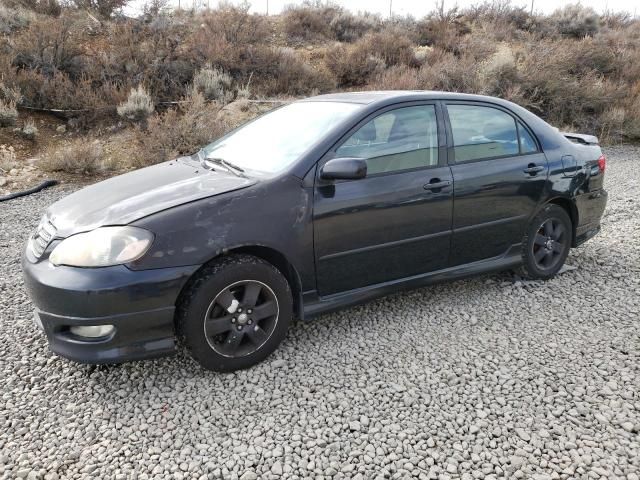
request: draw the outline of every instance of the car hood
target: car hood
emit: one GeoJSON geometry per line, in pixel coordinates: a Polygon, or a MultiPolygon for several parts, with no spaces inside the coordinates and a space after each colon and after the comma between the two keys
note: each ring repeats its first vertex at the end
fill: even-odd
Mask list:
{"type": "Polygon", "coordinates": [[[62,237],[108,225],[123,225],[160,211],[196,200],[247,187],[255,183],[255,179],[240,177],[221,168],[214,170],[202,167],[199,162],[188,157],[178,159],[130,172],[92,185],[76,192],[51,205],[47,211],[47,216],[57,229],[57,236],[62,237]]]}

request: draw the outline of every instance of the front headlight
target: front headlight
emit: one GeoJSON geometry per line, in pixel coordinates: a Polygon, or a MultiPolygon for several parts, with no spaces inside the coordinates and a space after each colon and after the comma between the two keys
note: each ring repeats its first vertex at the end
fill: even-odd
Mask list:
{"type": "Polygon", "coordinates": [[[81,267],[101,267],[129,263],[141,257],[149,248],[153,240],[153,233],[138,227],[122,226],[120,227],[101,227],[89,232],[77,234],[69,237],[56,246],[49,258],[50,262],[55,265],[63,265],[81,267]]]}

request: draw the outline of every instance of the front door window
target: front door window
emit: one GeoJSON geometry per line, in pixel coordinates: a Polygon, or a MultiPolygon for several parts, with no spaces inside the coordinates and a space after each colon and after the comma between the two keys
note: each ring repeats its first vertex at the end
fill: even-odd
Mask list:
{"type": "Polygon", "coordinates": [[[416,106],[399,108],[382,114],[365,124],[346,140],[336,151],[336,157],[357,157],[366,159],[368,168],[367,175],[373,175],[434,166],[438,165],[438,143],[436,113],[433,105],[416,106]]]}

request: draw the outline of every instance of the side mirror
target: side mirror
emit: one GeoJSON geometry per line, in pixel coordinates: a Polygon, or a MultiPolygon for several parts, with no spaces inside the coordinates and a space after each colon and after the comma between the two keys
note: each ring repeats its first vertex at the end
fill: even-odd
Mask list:
{"type": "Polygon", "coordinates": [[[329,180],[332,179],[361,179],[366,177],[367,169],[367,163],[363,158],[338,158],[327,161],[321,169],[321,178],[329,180]]]}

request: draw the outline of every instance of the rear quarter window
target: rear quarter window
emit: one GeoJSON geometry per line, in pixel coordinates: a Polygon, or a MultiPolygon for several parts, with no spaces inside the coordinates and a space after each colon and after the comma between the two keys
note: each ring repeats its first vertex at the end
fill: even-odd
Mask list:
{"type": "Polygon", "coordinates": [[[521,122],[518,122],[518,128],[520,143],[521,154],[534,153],[538,151],[537,145],[531,134],[521,122]]]}

